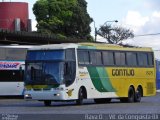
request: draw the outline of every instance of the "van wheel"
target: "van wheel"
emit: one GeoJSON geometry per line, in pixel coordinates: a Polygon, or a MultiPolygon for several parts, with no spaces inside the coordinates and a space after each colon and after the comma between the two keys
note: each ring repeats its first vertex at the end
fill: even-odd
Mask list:
{"type": "Polygon", "coordinates": [[[51,106],[51,101],[49,100],[45,100],[44,103],[45,106],[51,106]]]}
{"type": "Polygon", "coordinates": [[[134,101],[136,102],[140,102],[141,100],[142,95],[142,91],[140,87],[138,87],[135,93],[135,96],[134,101]]]}
{"type": "Polygon", "coordinates": [[[78,95],[78,99],[76,101],[77,106],[78,105],[82,105],[83,103],[83,99],[84,97],[82,88],[80,88],[78,95]]]}
{"type": "Polygon", "coordinates": [[[130,87],[128,91],[128,98],[127,102],[131,103],[134,102],[135,97],[135,93],[133,87],[130,87]]]}

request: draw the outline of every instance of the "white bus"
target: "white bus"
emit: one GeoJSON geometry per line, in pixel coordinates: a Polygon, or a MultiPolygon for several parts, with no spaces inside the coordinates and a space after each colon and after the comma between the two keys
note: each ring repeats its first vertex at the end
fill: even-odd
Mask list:
{"type": "Polygon", "coordinates": [[[95,102],[98,103],[110,102],[112,98],[120,99],[121,102],[140,102],[142,96],[152,96],[156,94],[156,90],[155,79],[156,72],[153,52],[151,48],[147,48],[125,47],[116,45],[112,45],[99,43],[80,43],[78,44],[68,44],[46,45],[33,48],[29,49],[27,53],[26,63],[25,78],[25,93],[24,95],[26,99],[44,101],[44,104],[47,106],[51,105],[51,101],[66,101],[75,100],[77,104],[81,105],[83,103],[83,99],[94,99],[95,102]]]}
{"type": "Polygon", "coordinates": [[[27,49],[31,47],[32,46],[25,46],[15,45],[11,45],[5,46],[1,45],[0,48],[0,96],[16,96],[23,95],[24,93],[24,82],[23,80],[24,76],[24,68],[22,68],[23,70],[20,70],[21,65],[23,65],[24,67],[26,55],[27,51],[27,49]]]}

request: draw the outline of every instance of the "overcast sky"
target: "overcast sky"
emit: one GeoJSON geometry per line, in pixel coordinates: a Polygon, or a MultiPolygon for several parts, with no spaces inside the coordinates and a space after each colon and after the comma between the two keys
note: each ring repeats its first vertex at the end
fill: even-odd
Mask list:
{"type": "MultiPolygon", "coordinates": [[[[160,34],[156,35],[151,35],[138,37],[137,35],[141,35],[152,34],[160,33],[160,0],[86,0],[88,3],[88,11],[90,15],[94,20],[98,29],[100,25],[102,25],[107,21],[117,20],[120,22],[116,23],[111,23],[113,24],[117,24],[123,27],[125,27],[133,30],[135,35],[135,39],[128,40],[125,42],[134,45],[149,47],[151,47],[155,50],[160,50],[160,34]]],[[[156,51],[156,56],[159,60],[160,56],[160,51],[156,51]]],[[[92,28],[94,28],[94,24],[91,24],[92,28]]]]}
{"type": "MultiPolygon", "coordinates": [[[[118,23],[112,23],[112,25],[116,25],[115,24],[119,25],[123,27],[129,28],[133,30],[135,35],[140,35],[153,34],[160,33],[160,0],[86,0],[88,4],[88,9],[87,7],[88,12],[93,19],[94,19],[96,27],[99,28],[99,26],[104,24],[107,21],[118,20],[118,23]]],[[[128,40],[125,42],[134,45],[149,47],[152,47],[153,49],[160,50],[160,34],[156,35],[152,35],[135,37],[134,39],[128,40]]],[[[33,29],[34,30],[36,30],[35,26],[36,24],[35,18],[32,11],[33,4],[37,1],[35,0],[10,0],[12,1],[27,2],[29,3],[29,7],[30,19],[32,19],[33,29]]],[[[91,33],[94,37],[94,24],[92,23],[91,25],[92,29],[92,33],[91,33]]],[[[97,39],[101,40],[103,39],[99,38],[97,39]]],[[[156,52],[160,54],[160,51],[156,52]]],[[[9,0],[4,0],[7,1],[11,1],[9,0]]]]}

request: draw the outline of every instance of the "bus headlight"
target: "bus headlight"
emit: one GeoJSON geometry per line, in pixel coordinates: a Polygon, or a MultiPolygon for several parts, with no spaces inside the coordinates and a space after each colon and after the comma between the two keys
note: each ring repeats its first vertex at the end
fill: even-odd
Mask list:
{"type": "Polygon", "coordinates": [[[58,93],[56,94],[53,95],[55,96],[60,96],[60,94],[58,93]]]}
{"type": "Polygon", "coordinates": [[[27,99],[32,99],[32,98],[31,94],[25,94],[24,98],[25,97],[27,99]]]}

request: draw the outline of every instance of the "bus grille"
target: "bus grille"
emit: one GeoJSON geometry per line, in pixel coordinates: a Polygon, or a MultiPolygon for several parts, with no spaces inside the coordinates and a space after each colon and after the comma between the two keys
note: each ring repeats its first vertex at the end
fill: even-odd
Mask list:
{"type": "Polygon", "coordinates": [[[37,91],[50,91],[52,89],[50,88],[44,88],[40,89],[36,88],[38,89],[35,88],[32,90],[37,91]]]}
{"type": "Polygon", "coordinates": [[[32,90],[37,91],[41,91],[43,89],[35,89],[35,88],[32,90]]]}
{"type": "Polygon", "coordinates": [[[152,82],[148,82],[147,85],[147,94],[154,94],[154,84],[152,82]]]}

